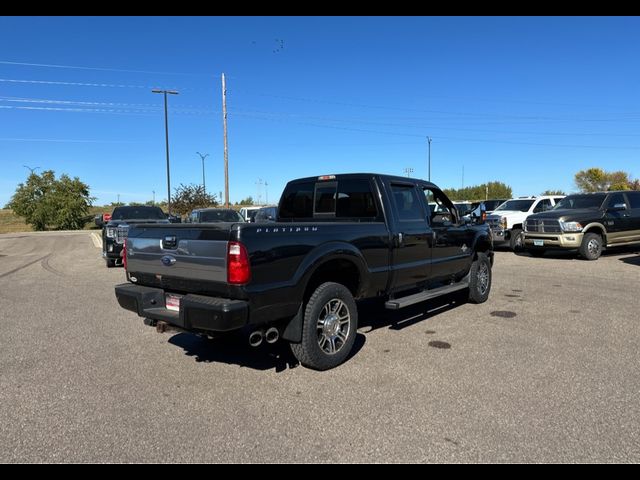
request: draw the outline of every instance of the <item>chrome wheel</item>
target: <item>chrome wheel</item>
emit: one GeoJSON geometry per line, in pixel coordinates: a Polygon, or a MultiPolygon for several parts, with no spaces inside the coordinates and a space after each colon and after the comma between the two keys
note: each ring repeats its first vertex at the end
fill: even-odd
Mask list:
{"type": "Polygon", "coordinates": [[[600,249],[600,244],[597,239],[592,239],[588,242],[587,247],[587,249],[590,254],[594,256],[598,256],[600,249]]]}
{"type": "Polygon", "coordinates": [[[485,263],[481,263],[477,271],[477,288],[480,295],[484,295],[489,287],[489,266],[485,263]]]}
{"type": "Polygon", "coordinates": [[[317,331],[318,345],[322,351],[330,355],[335,354],[340,351],[346,342],[350,332],[351,316],[348,308],[344,302],[337,298],[333,298],[324,305],[317,320],[317,331]]]}

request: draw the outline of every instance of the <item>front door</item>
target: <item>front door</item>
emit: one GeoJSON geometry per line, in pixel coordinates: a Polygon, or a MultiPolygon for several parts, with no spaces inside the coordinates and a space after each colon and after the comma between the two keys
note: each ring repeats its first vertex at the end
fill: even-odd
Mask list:
{"type": "Polygon", "coordinates": [[[618,192],[610,194],[607,201],[605,222],[607,229],[607,244],[624,243],[630,241],[629,237],[632,229],[632,225],[629,206],[625,196],[623,193],[618,192]]]}
{"type": "Polygon", "coordinates": [[[432,282],[447,283],[453,280],[457,281],[466,274],[471,264],[473,252],[473,241],[474,233],[470,227],[463,222],[461,217],[453,205],[440,190],[426,187],[423,190],[424,199],[429,208],[429,220],[433,235],[432,266],[432,282]]]}
{"type": "Polygon", "coordinates": [[[386,185],[390,193],[394,223],[392,230],[393,240],[391,268],[391,286],[393,291],[400,291],[419,286],[424,287],[431,272],[431,249],[432,232],[428,225],[423,204],[420,198],[420,193],[415,185],[392,182],[386,185]]]}

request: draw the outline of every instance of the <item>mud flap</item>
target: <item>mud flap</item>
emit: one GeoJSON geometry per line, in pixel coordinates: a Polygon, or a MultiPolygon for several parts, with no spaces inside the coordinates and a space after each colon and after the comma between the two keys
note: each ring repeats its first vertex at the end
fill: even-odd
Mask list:
{"type": "Polygon", "coordinates": [[[296,314],[288,323],[284,329],[281,338],[288,341],[295,343],[300,343],[302,339],[302,327],[304,312],[303,310],[304,304],[301,304],[296,314]]]}

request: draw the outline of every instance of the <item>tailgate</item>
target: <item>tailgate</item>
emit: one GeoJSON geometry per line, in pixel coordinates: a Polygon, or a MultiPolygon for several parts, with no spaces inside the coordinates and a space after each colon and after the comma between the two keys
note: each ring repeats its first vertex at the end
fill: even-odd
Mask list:
{"type": "Polygon", "coordinates": [[[233,223],[221,223],[214,226],[192,225],[154,225],[132,226],[129,232],[127,243],[127,271],[133,276],[152,279],[154,284],[164,278],[171,279],[207,282],[226,283],[227,278],[226,265],[227,248],[233,223]]]}

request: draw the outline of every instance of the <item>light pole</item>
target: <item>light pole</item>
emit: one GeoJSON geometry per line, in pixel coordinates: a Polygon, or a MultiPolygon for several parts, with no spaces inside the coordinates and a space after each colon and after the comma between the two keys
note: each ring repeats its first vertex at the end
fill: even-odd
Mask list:
{"type": "Polygon", "coordinates": [[[30,175],[33,175],[35,171],[36,170],[42,168],[40,167],[35,167],[33,168],[26,165],[23,165],[23,167],[28,168],[26,169],[30,170],[30,175]]]}
{"type": "Polygon", "coordinates": [[[179,93],[174,90],[167,90],[153,89],[151,93],[160,93],[164,95],[164,102],[165,124],[166,155],[167,182],[167,189],[168,195],[167,200],[168,204],[167,208],[169,216],[171,213],[170,186],[170,175],[169,152],[169,145],[168,124],[167,101],[167,94],[177,95],[179,93]]]}
{"type": "Polygon", "coordinates": [[[432,139],[431,137],[427,137],[428,143],[428,181],[432,180],[431,179],[430,177],[431,171],[431,145],[432,139]]]}
{"type": "Polygon", "coordinates": [[[202,181],[204,193],[206,196],[206,192],[205,173],[205,168],[204,161],[207,156],[209,156],[209,154],[202,154],[199,152],[195,152],[201,157],[202,163],[202,181]]]}
{"type": "Polygon", "coordinates": [[[410,177],[410,174],[413,173],[414,169],[410,167],[408,167],[404,169],[405,174],[406,172],[407,177],[410,177]]]}

